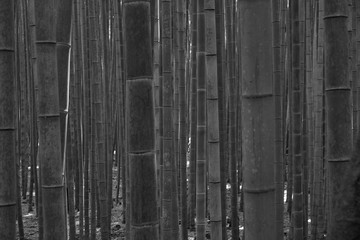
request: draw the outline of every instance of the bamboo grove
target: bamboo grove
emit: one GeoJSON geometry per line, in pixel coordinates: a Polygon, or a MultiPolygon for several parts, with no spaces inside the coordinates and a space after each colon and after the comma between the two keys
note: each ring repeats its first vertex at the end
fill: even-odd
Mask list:
{"type": "Polygon", "coordinates": [[[53,0],[4,0],[0,6],[0,239],[27,239],[25,219],[29,213],[36,215],[38,230],[37,239],[71,240],[78,239],[176,240],[235,239],[258,240],[301,239],[354,240],[360,237],[360,1],[350,0],[53,0]],[[115,228],[120,228],[121,235],[114,235],[115,228]]]}

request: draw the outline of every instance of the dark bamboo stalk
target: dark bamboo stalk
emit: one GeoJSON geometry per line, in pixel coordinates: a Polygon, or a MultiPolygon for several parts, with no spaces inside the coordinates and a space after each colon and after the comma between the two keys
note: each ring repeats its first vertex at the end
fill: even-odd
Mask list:
{"type": "Polygon", "coordinates": [[[243,158],[243,186],[244,196],[245,238],[249,240],[252,239],[276,239],[276,217],[274,209],[275,203],[275,177],[274,173],[275,159],[275,153],[279,153],[278,149],[275,149],[275,140],[277,135],[275,131],[275,126],[279,127],[275,120],[275,106],[276,96],[273,90],[279,87],[278,76],[273,73],[278,73],[278,68],[279,53],[273,47],[278,48],[278,32],[272,28],[272,7],[274,7],[271,1],[240,1],[240,15],[242,32],[241,37],[241,57],[242,69],[247,70],[242,72],[242,136],[243,158]],[[273,80],[267,76],[273,76],[273,80]],[[272,58],[273,62],[267,60],[272,58]],[[263,210],[258,211],[259,207],[263,210]],[[275,67],[277,71],[274,72],[275,67]]]}
{"type": "Polygon", "coordinates": [[[66,234],[65,215],[63,163],[61,155],[60,123],[59,108],[59,100],[57,70],[56,37],[56,16],[57,2],[53,1],[49,1],[35,0],[36,35],[37,63],[39,82],[39,91],[38,95],[39,105],[39,112],[38,116],[39,124],[39,153],[43,207],[44,229],[44,239],[66,239],[66,234]]]}
{"type": "Polygon", "coordinates": [[[348,75],[348,42],[347,23],[348,19],[347,5],[347,1],[331,0],[326,0],[324,6],[324,23],[325,67],[325,81],[326,111],[326,121],[327,123],[326,132],[328,172],[328,179],[329,189],[328,196],[329,200],[327,230],[328,232],[327,239],[331,240],[336,239],[351,239],[344,231],[347,224],[343,217],[339,204],[344,199],[337,192],[340,186],[343,181],[343,177],[347,175],[347,168],[351,156],[352,148],[352,136],[351,121],[352,117],[351,102],[351,90],[348,75]]]}
{"type": "Polygon", "coordinates": [[[158,199],[157,194],[156,174],[154,132],[155,128],[154,123],[153,84],[152,57],[152,41],[151,34],[150,1],[130,1],[126,0],[123,4],[124,30],[124,40],[126,52],[126,72],[127,98],[126,103],[127,123],[127,140],[129,171],[130,195],[130,230],[130,239],[134,240],[138,240],[147,238],[152,239],[159,239],[158,199]]]}

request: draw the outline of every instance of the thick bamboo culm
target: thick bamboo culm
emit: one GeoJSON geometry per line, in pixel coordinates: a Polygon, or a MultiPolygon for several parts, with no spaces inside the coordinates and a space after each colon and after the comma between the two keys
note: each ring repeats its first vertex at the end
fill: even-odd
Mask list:
{"type": "Polygon", "coordinates": [[[14,35],[15,31],[14,18],[14,1],[4,1],[0,7],[0,32],[2,33],[0,37],[0,113],[0,142],[1,146],[0,153],[0,159],[2,167],[0,169],[0,239],[16,240],[16,171],[15,148],[16,120],[15,118],[17,109],[16,108],[15,61],[15,42],[14,35]]]}
{"type": "Polygon", "coordinates": [[[240,1],[240,12],[242,33],[241,38],[241,58],[242,68],[248,70],[242,72],[242,112],[247,113],[242,115],[243,178],[245,229],[245,238],[249,240],[266,239],[276,239],[275,220],[275,212],[271,206],[275,206],[275,184],[274,171],[269,171],[269,169],[274,169],[275,158],[275,99],[273,89],[273,63],[267,59],[273,59],[272,41],[267,41],[272,38],[272,6],[271,1],[240,1]]]}
{"type": "Polygon", "coordinates": [[[326,111],[326,122],[327,120],[326,134],[327,148],[326,155],[328,167],[328,200],[329,204],[328,208],[327,235],[327,239],[331,240],[340,239],[344,239],[344,232],[341,230],[344,223],[341,217],[343,213],[339,209],[339,203],[342,199],[337,192],[341,185],[342,180],[347,174],[347,169],[351,156],[353,145],[351,123],[352,119],[351,98],[351,92],[348,68],[348,41],[347,24],[348,18],[347,1],[333,0],[326,0],[324,3],[324,34],[325,58],[325,96],[327,106],[326,111]]]}
{"type": "Polygon", "coordinates": [[[155,144],[154,140],[155,134],[153,93],[152,50],[150,1],[123,1],[123,8],[124,40],[126,52],[126,87],[127,97],[126,101],[127,127],[127,142],[129,170],[130,192],[130,197],[129,201],[130,209],[130,239],[134,240],[138,240],[146,238],[153,239],[159,239],[158,197],[156,178],[157,175],[155,157],[155,144]]]}
{"type": "Polygon", "coordinates": [[[67,231],[65,216],[64,173],[61,149],[59,95],[58,87],[57,70],[56,35],[56,17],[57,1],[35,1],[36,37],[37,61],[39,90],[38,93],[38,102],[39,150],[40,172],[42,196],[42,203],[44,234],[44,239],[65,239],[67,231]],[[58,219],[54,222],[52,219],[58,219]]]}

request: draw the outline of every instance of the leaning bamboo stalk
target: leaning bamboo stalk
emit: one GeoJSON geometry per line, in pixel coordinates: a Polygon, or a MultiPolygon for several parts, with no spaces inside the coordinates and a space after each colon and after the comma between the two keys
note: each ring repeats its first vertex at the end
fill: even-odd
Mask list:
{"type": "MultiPolygon", "coordinates": [[[[61,4],[58,4],[57,10],[56,33],[56,47],[57,67],[59,99],[60,128],[61,146],[61,150],[63,165],[63,173],[65,180],[66,158],[67,155],[66,150],[67,146],[68,122],[69,94],[70,70],[70,46],[71,30],[72,8],[73,4],[71,0],[67,0],[65,1],[61,1],[61,4]]],[[[66,198],[64,200],[66,205],[67,203],[66,198]]],[[[67,195],[64,193],[65,197],[67,195]]],[[[66,181],[65,183],[67,185],[66,181]]]]}
{"type": "Polygon", "coordinates": [[[56,42],[57,60],[59,91],[60,120],[62,153],[64,160],[66,155],[66,146],[68,118],[68,113],[69,97],[68,93],[69,83],[69,78],[70,44],[71,20],[72,18],[72,1],[67,0],[65,1],[61,1],[61,4],[58,4],[57,13],[58,18],[56,24],[56,42]]]}

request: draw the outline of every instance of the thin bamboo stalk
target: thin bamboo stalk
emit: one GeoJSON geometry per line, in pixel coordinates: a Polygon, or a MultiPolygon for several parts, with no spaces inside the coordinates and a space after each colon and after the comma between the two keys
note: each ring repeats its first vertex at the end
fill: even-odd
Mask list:
{"type": "Polygon", "coordinates": [[[275,212],[275,229],[276,239],[281,239],[283,236],[283,231],[284,219],[283,215],[284,211],[284,193],[283,168],[284,164],[283,159],[283,141],[282,137],[283,135],[282,131],[283,127],[282,98],[282,89],[283,81],[281,69],[281,43],[282,35],[281,37],[280,8],[280,4],[281,4],[279,0],[272,0],[272,13],[273,31],[272,35],[273,43],[273,75],[275,110],[275,149],[274,153],[275,163],[275,205],[276,203],[275,212]]]}
{"type": "Polygon", "coordinates": [[[215,5],[215,0],[211,1],[207,1],[204,5],[205,19],[205,45],[206,57],[205,61],[206,75],[206,82],[207,120],[207,148],[208,164],[209,200],[208,207],[210,218],[210,234],[212,239],[223,239],[222,217],[223,213],[222,211],[221,196],[220,149],[219,115],[218,83],[217,50],[217,45],[215,5]]]}
{"type": "Polygon", "coordinates": [[[196,61],[197,43],[197,1],[193,0],[191,3],[191,13],[192,11],[191,20],[191,42],[192,40],[191,47],[192,47],[191,52],[191,106],[190,119],[191,117],[190,130],[191,137],[190,158],[189,191],[189,224],[190,230],[195,230],[195,225],[196,193],[196,147],[197,137],[196,133],[197,119],[197,93],[196,89],[197,65],[196,61]]]}
{"type": "Polygon", "coordinates": [[[206,54],[205,49],[205,27],[204,0],[197,0],[197,12],[198,10],[197,19],[197,57],[196,55],[197,69],[197,123],[196,160],[196,235],[198,240],[205,240],[206,214],[206,192],[207,188],[206,179],[206,164],[207,166],[206,147],[207,143],[206,138],[206,99],[205,58],[206,54]]]}
{"type": "Polygon", "coordinates": [[[178,33],[179,51],[179,106],[180,110],[179,115],[179,135],[180,139],[179,144],[179,160],[180,182],[180,194],[181,210],[180,208],[181,216],[181,238],[184,240],[188,240],[188,234],[187,227],[188,229],[187,214],[187,176],[186,172],[187,158],[187,128],[186,121],[187,117],[186,104],[186,95],[185,62],[185,47],[186,42],[185,39],[186,35],[185,28],[185,4],[184,0],[178,0],[178,19],[179,29],[178,33]]]}
{"type": "Polygon", "coordinates": [[[219,130],[220,134],[219,138],[220,146],[220,160],[221,188],[221,194],[222,216],[222,238],[227,240],[226,221],[226,175],[225,171],[226,167],[225,155],[226,139],[225,113],[225,100],[224,88],[225,72],[224,60],[225,52],[225,43],[224,20],[224,0],[219,0],[215,2],[215,10],[216,18],[215,22],[216,26],[217,50],[217,60],[218,94],[219,116],[219,130]]]}
{"type": "Polygon", "coordinates": [[[292,106],[291,104],[292,119],[291,124],[293,125],[292,130],[292,149],[293,159],[292,157],[293,165],[293,182],[294,186],[293,197],[292,214],[293,232],[294,240],[303,239],[303,191],[302,180],[303,174],[302,163],[303,159],[302,150],[302,141],[303,127],[302,120],[303,114],[302,107],[302,91],[303,87],[302,85],[304,76],[303,73],[303,56],[304,54],[302,46],[302,38],[303,34],[302,29],[302,22],[301,11],[304,11],[303,6],[304,1],[300,0],[292,1],[290,7],[292,21],[291,25],[292,37],[292,86],[291,90],[292,106]]]}
{"type": "Polygon", "coordinates": [[[172,30],[172,2],[167,0],[165,1],[161,1],[161,6],[162,14],[161,23],[162,33],[161,37],[162,43],[162,106],[163,115],[162,130],[162,145],[163,143],[162,155],[163,167],[162,172],[163,176],[162,191],[162,218],[161,227],[162,225],[161,234],[163,239],[173,239],[173,221],[174,217],[173,206],[173,188],[178,186],[173,184],[174,181],[173,174],[178,175],[174,170],[175,163],[173,121],[173,101],[174,93],[173,72],[172,61],[173,41],[171,32],[172,30]]]}

